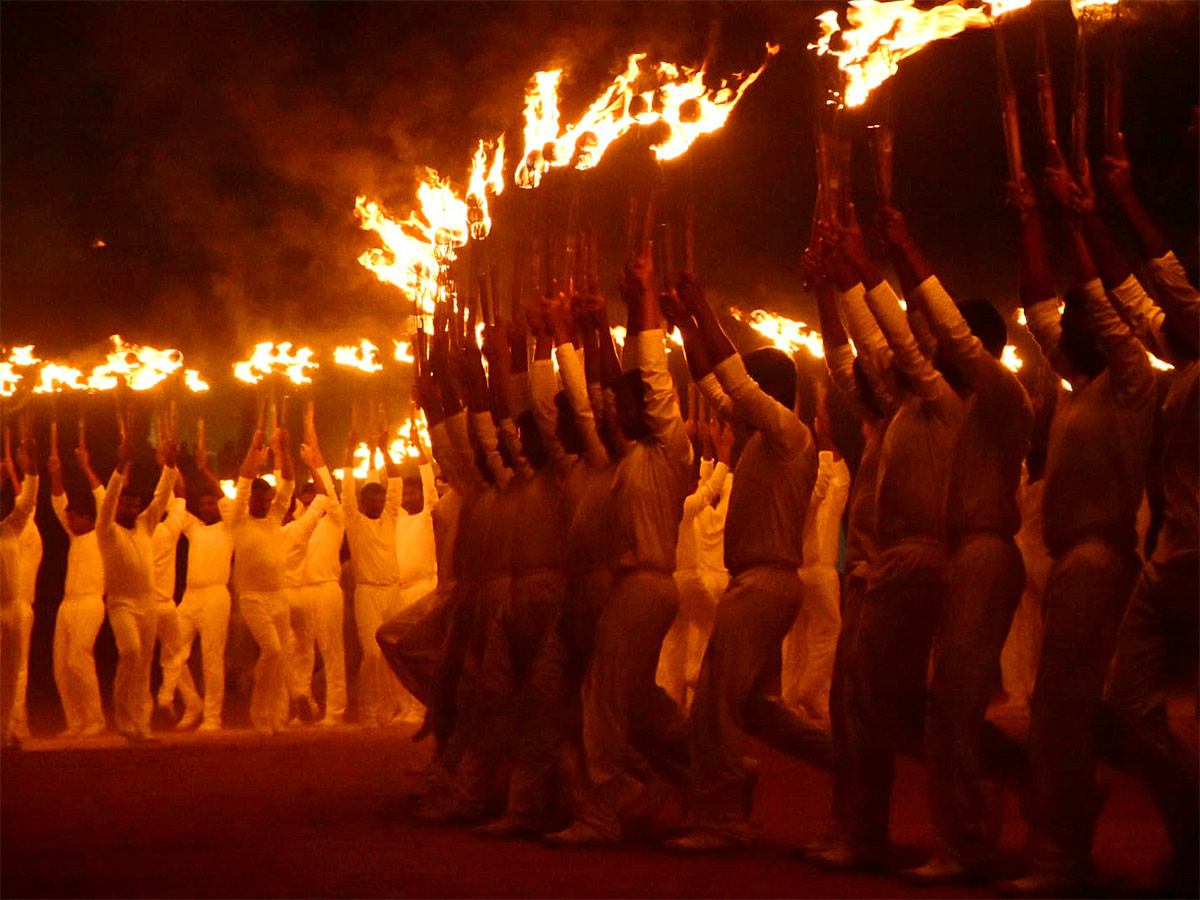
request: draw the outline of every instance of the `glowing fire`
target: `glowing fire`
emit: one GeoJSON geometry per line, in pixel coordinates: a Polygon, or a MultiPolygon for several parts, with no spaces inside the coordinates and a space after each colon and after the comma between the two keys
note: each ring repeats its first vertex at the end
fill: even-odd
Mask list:
{"type": "Polygon", "coordinates": [[[1163,371],[1170,371],[1175,368],[1173,365],[1160,359],[1153,354],[1147,351],[1147,355],[1150,363],[1153,368],[1163,371]]]}
{"type": "Polygon", "coordinates": [[[489,211],[487,195],[499,196],[504,190],[504,135],[500,136],[495,142],[487,142],[480,140],[473,158],[466,198],[471,237],[477,240],[484,238],[490,233],[492,220],[489,211]],[[493,151],[489,163],[489,150],[493,151]]]}
{"type": "Polygon", "coordinates": [[[40,370],[40,383],[32,389],[34,394],[55,393],[65,390],[85,390],[87,386],[83,381],[83,373],[77,369],[53,363],[48,363],[40,370]]]}
{"type": "MultiPolygon", "coordinates": [[[[392,429],[398,435],[389,444],[389,452],[394,460],[419,459],[419,450],[410,440],[411,419],[405,419],[392,429]]],[[[363,479],[369,477],[371,469],[371,456],[367,442],[360,442],[353,452],[355,464],[352,474],[354,478],[363,479]]],[[[418,412],[416,421],[418,434],[423,446],[428,448],[430,439],[427,423],[422,412],[418,412]]],[[[345,480],[345,469],[337,469],[332,472],[341,480],[345,480]]]]}
{"type": "Polygon", "coordinates": [[[118,334],[110,337],[114,348],[104,363],[94,368],[86,383],[90,390],[109,390],[117,387],[120,375],[132,390],[143,391],[155,387],[182,367],[183,354],[175,349],[160,350],[127,343],[118,334]]]}
{"type": "Polygon", "coordinates": [[[824,358],[824,349],[820,334],[807,328],[805,323],[796,321],[759,309],[754,310],[747,316],[736,309],[732,309],[731,313],[735,319],[742,321],[769,340],[773,346],[790,354],[794,353],[803,348],[815,358],[824,358]]]}
{"type": "Polygon", "coordinates": [[[1016,348],[1010,344],[1004,347],[1001,359],[1002,364],[1015,373],[1021,369],[1023,365],[1023,361],[1017,353],[1016,348]]]}
{"type": "MultiPolygon", "coordinates": [[[[766,61],[750,75],[736,74],[713,89],[704,87],[705,68],[694,69],[667,62],[647,64],[645,52],[629,56],[625,68],[576,121],[559,133],[558,87],[562,74],[561,69],[535,73],[526,92],[524,142],[525,153],[514,177],[518,187],[535,188],[549,169],[569,166],[583,171],[597,165],[610,145],[636,125],[666,124],[666,134],[650,147],[661,162],[679,157],[702,135],[720,129],[745,92],[764,71],[766,61]]],[[[778,45],[767,45],[768,58],[778,53],[778,45]]]]}
{"type": "Polygon", "coordinates": [[[260,382],[265,377],[272,374],[283,375],[295,384],[312,383],[308,371],[318,369],[318,364],[312,360],[313,352],[310,348],[300,347],[293,352],[291,342],[275,343],[263,342],[256,345],[250,358],[235,364],[234,369],[235,378],[253,384],[260,382]]]}
{"type": "Polygon", "coordinates": [[[360,196],[355,202],[362,229],[376,231],[386,249],[371,249],[362,254],[358,261],[373,272],[380,281],[396,285],[426,313],[433,313],[440,268],[456,258],[455,249],[466,244],[471,232],[468,203],[456,195],[448,179],[442,179],[433,169],[427,169],[417,192],[417,206],[405,220],[396,220],[387,215],[377,203],[360,196]]]}
{"type": "Polygon", "coordinates": [[[12,348],[7,360],[0,363],[0,397],[10,397],[14,395],[23,378],[22,374],[16,371],[19,368],[32,366],[42,361],[34,355],[34,345],[12,348]]]}
{"type": "Polygon", "coordinates": [[[407,341],[398,341],[393,339],[394,349],[394,359],[398,362],[407,363],[411,364],[415,362],[415,357],[412,344],[407,341]]]}
{"type": "Polygon", "coordinates": [[[1117,6],[1119,0],[1070,0],[1072,12],[1076,19],[1106,17],[1112,14],[1117,6]]]}
{"type": "Polygon", "coordinates": [[[339,346],[334,349],[334,363],[356,369],[366,373],[372,373],[381,371],[383,367],[379,359],[378,349],[373,343],[366,339],[361,339],[358,346],[339,346]]]}
{"type": "Polygon", "coordinates": [[[188,389],[195,393],[201,393],[209,390],[209,386],[200,376],[197,370],[191,369],[185,370],[185,384],[188,389]]]}
{"type": "Polygon", "coordinates": [[[846,107],[856,107],[865,102],[871,91],[895,74],[900,61],[916,53],[930,42],[952,37],[969,28],[989,27],[995,18],[1029,5],[1029,0],[996,0],[981,7],[968,8],[956,2],[946,2],[929,9],[915,9],[913,0],[852,0],[845,15],[849,28],[841,28],[836,11],[831,10],[816,16],[821,35],[808,47],[820,55],[830,55],[844,74],[845,82],[841,100],[846,107]]]}

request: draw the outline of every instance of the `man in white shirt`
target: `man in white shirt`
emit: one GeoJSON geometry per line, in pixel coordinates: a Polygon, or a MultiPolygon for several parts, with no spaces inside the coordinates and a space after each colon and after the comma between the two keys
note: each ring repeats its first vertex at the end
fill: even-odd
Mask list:
{"type": "Polygon", "coordinates": [[[375,482],[366,483],[359,497],[353,474],[355,450],[359,442],[356,434],[351,434],[347,446],[345,474],[342,489],[342,505],[355,580],[354,605],[355,619],[363,655],[358,674],[359,722],[366,727],[380,727],[390,724],[395,714],[399,683],[384,658],[375,636],[391,610],[396,609],[400,575],[396,543],[396,530],[403,490],[403,478],[387,447],[387,436],[385,432],[375,440],[384,457],[388,475],[386,488],[375,482]]]}
{"type": "MultiPolygon", "coordinates": [[[[20,535],[19,544],[21,573],[20,582],[21,586],[20,601],[16,609],[20,639],[19,659],[12,717],[12,731],[20,740],[28,740],[30,736],[28,723],[27,702],[29,657],[33,629],[35,620],[36,580],[43,554],[43,542],[34,518],[30,517],[20,535]]],[[[18,488],[20,481],[10,458],[5,464],[15,492],[19,492],[18,488]]]]}
{"type": "Polygon", "coordinates": [[[283,520],[290,504],[294,483],[287,430],[276,428],[273,448],[266,444],[264,431],[257,431],[239,473],[231,520],[234,531],[234,580],[243,617],[259,649],[250,706],[250,717],[254,729],[266,735],[285,730],[289,709],[289,698],[286,677],[286,653],[290,634],[289,609],[285,591],[286,543],[283,532],[283,520]],[[258,477],[272,448],[281,467],[277,488],[258,477]]]}
{"type": "MultiPolygon", "coordinates": [[[[203,721],[198,725],[201,732],[221,729],[225,686],[225,652],[231,608],[229,587],[234,546],[233,501],[225,497],[216,478],[209,467],[206,448],[198,442],[196,454],[197,467],[202,483],[195,501],[196,512],[187,514],[183,531],[188,540],[187,582],[182,600],[178,607],[179,647],[182,658],[178,664],[178,671],[186,671],[196,635],[200,637],[204,690],[202,704],[203,721]]],[[[195,725],[197,718],[192,710],[188,710],[178,724],[180,730],[195,725]]]]}
{"type": "Polygon", "coordinates": [[[719,605],[692,709],[692,784],[695,795],[694,831],[667,844],[679,851],[702,851],[744,844],[749,840],[749,815],[756,779],[756,764],[743,754],[747,733],[814,763],[828,764],[830,736],[804,723],[780,699],[781,647],[800,610],[803,521],[816,478],[817,458],[811,431],[795,416],[796,371],[793,361],[773,347],[754,352],[744,362],[726,336],[695,280],[683,275],[677,288],[681,308],[671,314],[681,325],[692,375],[716,411],[728,416],[746,439],[737,465],[726,525],[725,560],[733,579],[719,605]]]}
{"type": "Polygon", "coordinates": [[[150,691],[150,675],[158,616],[154,577],[153,534],[169,503],[177,474],[175,444],[169,439],[164,441],[162,456],[164,463],[157,487],[149,504],[129,487],[132,445],[127,439],[118,450],[118,466],[112,475],[99,511],[95,528],[104,568],[107,597],[107,610],[119,653],[114,689],[114,717],[117,730],[135,743],[151,740],[150,721],[153,702],[150,691]]]}
{"type": "Polygon", "coordinates": [[[54,445],[48,463],[52,486],[51,501],[56,516],[68,536],[69,547],[63,597],[56,616],[53,650],[54,675],[65,717],[67,735],[89,737],[103,733],[106,727],[94,657],[94,645],[105,615],[103,566],[95,529],[96,513],[104,498],[104,489],[92,470],[87,449],[81,445],[75,451],[79,465],[89,484],[91,497],[69,499],[64,489],[61,463],[54,445]]]}
{"type": "MultiPolygon", "coordinates": [[[[307,682],[311,683],[314,660],[312,645],[320,652],[325,676],[325,710],[320,725],[339,725],[344,723],[347,703],[344,628],[344,597],[341,585],[341,551],[345,530],[344,512],[336,494],[331,475],[318,444],[311,403],[305,421],[305,440],[301,447],[302,459],[321,483],[326,500],[325,513],[316,524],[307,544],[300,591],[307,596],[306,604],[311,631],[305,647],[295,663],[307,672],[307,682]]],[[[313,503],[317,492],[313,486],[311,497],[305,489],[301,497],[305,507],[313,503]]],[[[305,643],[301,637],[297,633],[297,642],[305,643]]]]}
{"type": "Polygon", "coordinates": [[[3,518],[0,522],[0,747],[20,747],[20,738],[13,733],[13,718],[21,650],[21,618],[22,568],[20,564],[20,536],[33,518],[39,481],[35,467],[35,449],[32,439],[24,439],[18,448],[17,461],[24,473],[19,494],[4,493],[3,518]]]}
{"type": "Polygon", "coordinates": [[[815,430],[819,450],[817,480],[804,522],[803,547],[804,564],[799,573],[803,589],[803,607],[784,646],[783,695],[785,701],[825,727],[830,727],[829,700],[836,646],[841,626],[840,579],[836,568],[842,519],[849,495],[851,472],[832,441],[825,394],[822,389],[819,394],[815,430]]]}

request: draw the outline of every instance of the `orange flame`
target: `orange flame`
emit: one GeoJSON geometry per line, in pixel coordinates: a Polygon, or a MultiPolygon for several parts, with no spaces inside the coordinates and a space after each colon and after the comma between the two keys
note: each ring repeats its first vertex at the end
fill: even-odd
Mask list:
{"type": "Polygon", "coordinates": [[[40,370],[40,383],[32,389],[34,394],[56,393],[65,390],[85,390],[87,386],[83,381],[83,373],[77,369],[53,363],[48,363],[40,370]]]}
{"type": "Polygon", "coordinates": [[[291,342],[275,343],[263,342],[256,345],[250,358],[235,364],[234,373],[236,378],[247,383],[256,384],[268,375],[277,374],[284,376],[297,385],[312,382],[308,372],[318,368],[318,364],[312,360],[313,352],[309,347],[299,347],[293,353],[291,342]]]}
{"type": "Polygon", "coordinates": [[[824,358],[824,349],[820,334],[807,328],[805,323],[789,319],[757,308],[746,316],[736,309],[731,309],[731,314],[734,318],[747,324],[770,341],[773,346],[790,354],[794,354],[802,348],[816,358],[824,358]]]}
{"type": "MultiPolygon", "coordinates": [[[[698,137],[720,129],[749,86],[764,72],[766,61],[750,75],[735,74],[731,81],[723,79],[717,89],[704,87],[705,66],[695,69],[666,62],[644,66],[645,52],[629,56],[625,68],[587,109],[579,120],[559,134],[558,87],[562,71],[536,72],[526,93],[525,153],[514,180],[522,188],[535,188],[549,169],[569,166],[584,171],[597,165],[610,145],[635,125],[666,124],[667,134],[650,147],[659,161],[673,160],[686,152],[698,137]],[[651,79],[653,86],[640,92],[634,86],[651,79]]],[[[767,44],[767,58],[778,53],[779,46],[767,44]]]]}
{"type": "Polygon", "coordinates": [[[379,360],[378,348],[371,342],[365,338],[360,340],[359,346],[339,346],[334,349],[334,360],[335,364],[357,369],[363,372],[370,373],[381,371],[383,367],[379,360]]]}
{"type": "Polygon", "coordinates": [[[1003,349],[1001,360],[1002,364],[1014,373],[1020,370],[1023,365],[1023,361],[1017,352],[1015,346],[1008,344],[1003,349]]]}
{"type": "Polygon", "coordinates": [[[185,372],[185,384],[188,389],[194,393],[201,393],[209,390],[209,386],[200,376],[196,369],[187,369],[185,372]]]}
{"type": "Polygon", "coordinates": [[[11,350],[7,361],[0,363],[0,397],[12,397],[23,379],[22,373],[16,372],[17,368],[29,367],[43,361],[34,355],[34,344],[21,347],[15,347],[11,350]]]}
{"type": "Polygon", "coordinates": [[[408,363],[410,364],[415,363],[415,356],[411,342],[405,341],[398,341],[393,339],[394,349],[394,358],[397,362],[408,363]]]}
{"type": "Polygon", "coordinates": [[[184,354],[175,349],[159,350],[155,348],[126,343],[119,335],[112,335],[110,339],[114,348],[107,358],[106,362],[94,368],[86,384],[90,390],[110,390],[118,385],[118,376],[123,376],[128,386],[134,391],[143,391],[154,387],[181,368],[184,354]]]}
{"type": "Polygon", "coordinates": [[[492,223],[487,197],[489,193],[498,197],[503,191],[504,185],[503,169],[504,163],[504,136],[502,135],[494,142],[480,141],[473,159],[467,192],[468,217],[470,225],[471,237],[477,240],[484,238],[490,233],[492,223]],[[488,150],[493,150],[489,163],[488,150]]]}
{"type": "Polygon", "coordinates": [[[845,78],[841,101],[844,106],[856,107],[865,102],[871,91],[895,74],[900,61],[916,53],[930,42],[952,37],[969,28],[989,27],[996,18],[1029,5],[1030,0],[995,0],[980,7],[969,8],[957,2],[946,2],[926,10],[914,8],[914,0],[851,0],[846,15],[849,28],[841,28],[836,11],[831,10],[816,16],[821,35],[808,47],[820,55],[829,55],[835,59],[845,78]]]}
{"type": "Polygon", "coordinates": [[[1120,0],[1070,0],[1072,12],[1077,20],[1106,18],[1113,14],[1120,0]]]}

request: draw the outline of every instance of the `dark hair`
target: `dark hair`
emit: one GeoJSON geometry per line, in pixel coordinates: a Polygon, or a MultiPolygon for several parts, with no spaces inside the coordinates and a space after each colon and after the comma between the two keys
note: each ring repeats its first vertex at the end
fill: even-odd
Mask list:
{"type": "Polygon", "coordinates": [[[1060,321],[1061,330],[1060,345],[1067,360],[1073,370],[1089,378],[1094,378],[1103,372],[1107,364],[1105,359],[1098,346],[1088,320],[1082,292],[1078,286],[1073,286],[1064,296],[1065,308],[1060,321]]]}
{"type": "Polygon", "coordinates": [[[789,410],[793,408],[795,401],[797,376],[794,362],[785,352],[773,347],[765,347],[744,356],[744,361],[747,372],[760,388],[789,410]]]}
{"type": "Polygon", "coordinates": [[[386,489],[380,484],[374,481],[370,481],[361,488],[360,497],[364,500],[375,494],[381,494],[386,495],[386,489]]]}
{"type": "Polygon", "coordinates": [[[258,491],[259,492],[272,489],[272,487],[268,481],[261,477],[257,477],[253,479],[251,486],[252,492],[258,491]]]}
{"type": "Polygon", "coordinates": [[[1007,326],[1004,319],[987,299],[968,299],[959,305],[959,311],[965,320],[974,336],[978,338],[990,355],[999,359],[1007,342],[1007,326]]]}
{"type": "Polygon", "coordinates": [[[582,455],[585,451],[584,439],[576,421],[574,411],[565,391],[559,390],[555,396],[555,402],[557,413],[556,432],[567,453],[582,455]]]}
{"type": "Polygon", "coordinates": [[[856,356],[853,363],[853,375],[861,400],[867,411],[874,419],[882,421],[886,417],[879,399],[872,384],[865,371],[860,357],[856,356]]]}
{"type": "Polygon", "coordinates": [[[523,454],[531,466],[536,470],[540,470],[548,460],[548,456],[541,433],[537,426],[534,414],[531,409],[526,409],[518,415],[516,423],[521,441],[523,454]]]}
{"type": "Polygon", "coordinates": [[[1166,344],[1173,354],[1182,359],[1195,360],[1200,356],[1200,345],[1197,334],[1190,334],[1181,328],[1177,320],[1171,316],[1167,316],[1163,322],[1162,334],[1166,344]]]}
{"type": "Polygon", "coordinates": [[[68,502],[67,511],[73,513],[90,517],[94,519],[97,514],[96,504],[94,495],[89,492],[76,492],[69,495],[68,502]]]}

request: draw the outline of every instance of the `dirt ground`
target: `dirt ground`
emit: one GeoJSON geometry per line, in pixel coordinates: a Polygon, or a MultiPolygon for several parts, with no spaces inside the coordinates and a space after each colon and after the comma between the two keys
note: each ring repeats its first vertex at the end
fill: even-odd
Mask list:
{"type": "MultiPolygon", "coordinates": [[[[794,859],[793,848],[829,828],[831,790],[828,775],[755,745],[762,767],[755,813],[757,841],[747,850],[700,858],[678,858],[648,844],[598,850],[551,850],[533,842],[484,842],[462,828],[432,828],[417,824],[404,813],[430,745],[414,745],[403,730],[373,731],[347,728],[301,730],[268,739],[243,729],[214,734],[165,734],[160,744],[132,747],[113,735],[71,743],[57,739],[36,739],[0,761],[0,893],[5,897],[810,897],[991,896],[985,888],[912,889],[893,876],[827,874],[794,859]]],[[[1100,778],[1109,793],[1094,847],[1103,870],[1111,876],[1149,876],[1165,854],[1165,835],[1147,794],[1130,778],[1103,767],[1100,778]]],[[[893,834],[901,863],[920,864],[933,843],[922,769],[907,759],[899,764],[893,801],[893,834]]],[[[1025,831],[1014,795],[1005,795],[1004,852],[1016,871],[1025,831]]],[[[1180,724],[1195,741],[1195,719],[1184,712],[1180,724]]]]}

